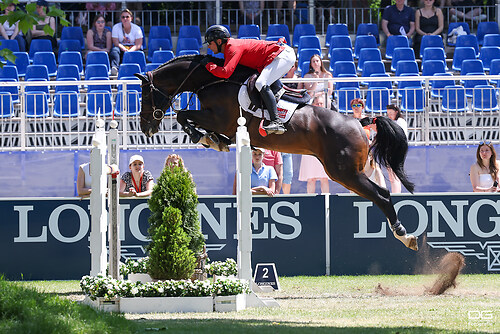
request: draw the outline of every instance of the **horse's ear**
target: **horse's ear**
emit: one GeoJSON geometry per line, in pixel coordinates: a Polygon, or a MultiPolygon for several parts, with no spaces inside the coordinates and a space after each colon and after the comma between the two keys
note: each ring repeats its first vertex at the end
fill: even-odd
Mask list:
{"type": "Polygon", "coordinates": [[[143,83],[147,83],[149,82],[148,78],[145,75],[138,73],[133,74],[140,79],[143,83]]]}

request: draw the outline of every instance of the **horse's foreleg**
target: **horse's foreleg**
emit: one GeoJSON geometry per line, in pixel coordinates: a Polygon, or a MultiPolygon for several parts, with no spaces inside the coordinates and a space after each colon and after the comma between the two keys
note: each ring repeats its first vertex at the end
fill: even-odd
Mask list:
{"type": "Polygon", "coordinates": [[[189,124],[187,111],[181,111],[177,113],[177,119],[178,123],[182,126],[183,131],[188,135],[193,143],[197,144],[204,135],[192,125],[190,123],[189,124]]]}
{"type": "Polygon", "coordinates": [[[416,251],[418,250],[417,239],[415,236],[407,234],[405,229],[401,222],[398,219],[388,190],[379,186],[370,180],[368,178],[364,173],[358,173],[341,179],[344,186],[353,191],[362,197],[372,201],[374,203],[381,209],[386,216],[394,236],[409,248],[416,251]]]}

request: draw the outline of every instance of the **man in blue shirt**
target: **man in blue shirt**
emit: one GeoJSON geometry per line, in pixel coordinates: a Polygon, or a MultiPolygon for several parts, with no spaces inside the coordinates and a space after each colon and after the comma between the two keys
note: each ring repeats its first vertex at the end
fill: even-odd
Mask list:
{"type": "Polygon", "coordinates": [[[386,7],[383,13],[382,20],[382,29],[386,35],[388,37],[392,35],[406,35],[410,39],[415,31],[415,13],[413,9],[405,5],[405,0],[396,0],[396,4],[386,7]]]}

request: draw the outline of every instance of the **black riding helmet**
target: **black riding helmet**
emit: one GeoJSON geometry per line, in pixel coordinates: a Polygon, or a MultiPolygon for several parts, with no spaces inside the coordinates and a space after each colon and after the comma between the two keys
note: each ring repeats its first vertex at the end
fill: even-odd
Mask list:
{"type": "MultiPolygon", "coordinates": [[[[218,39],[222,39],[222,44],[226,42],[230,36],[230,34],[227,28],[221,25],[211,25],[207,30],[205,34],[205,43],[209,43],[218,39]]],[[[220,46],[218,46],[219,51],[220,53],[220,46]]]]}

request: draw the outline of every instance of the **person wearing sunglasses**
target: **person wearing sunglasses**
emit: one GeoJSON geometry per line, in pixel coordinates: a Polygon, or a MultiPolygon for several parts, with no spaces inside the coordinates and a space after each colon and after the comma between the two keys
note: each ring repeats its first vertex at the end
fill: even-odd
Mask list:
{"type": "Polygon", "coordinates": [[[112,37],[113,47],[110,54],[111,64],[111,75],[115,76],[118,72],[118,67],[125,52],[141,50],[144,36],[140,27],[133,23],[133,13],[128,9],[121,10],[120,18],[121,22],[114,25],[112,29],[112,37]]]}
{"type": "Polygon", "coordinates": [[[104,51],[109,54],[112,45],[111,36],[111,32],[105,28],[106,22],[104,17],[102,14],[98,14],[94,19],[91,29],[87,32],[86,40],[87,38],[87,44],[88,52],[97,51],[104,51]]]}
{"type": "Polygon", "coordinates": [[[470,167],[470,180],[474,192],[499,192],[498,182],[500,181],[499,175],[500,162],[497,158],[497,155],[494,147],[490,141],[483,141],[479,143],[476,152],[476,162],[470,167]]]}

